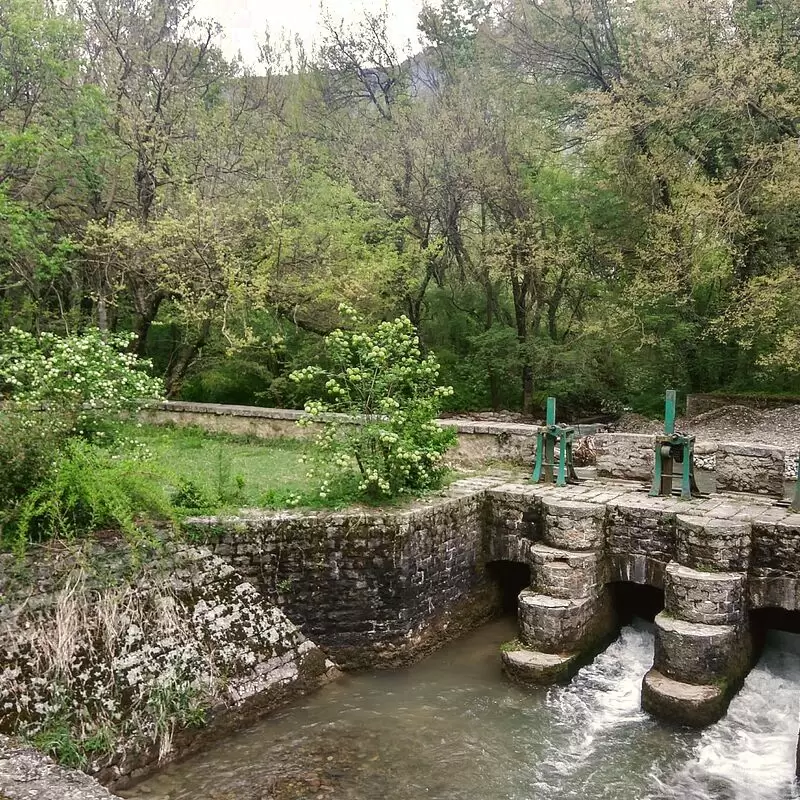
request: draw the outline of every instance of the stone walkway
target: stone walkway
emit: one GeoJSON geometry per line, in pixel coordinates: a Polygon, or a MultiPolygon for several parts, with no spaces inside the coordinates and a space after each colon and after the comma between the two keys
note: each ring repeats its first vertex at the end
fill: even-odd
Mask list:
{"type": "Polygon", "coordinates": [[[508,484],[498,488],[505,493],[602,505],[609,505],[717,519],[735,519],[747,522],[768,522],[800,527],[800,514],[791,512],[786,505],[778,505],[775,498],[762,495],[742,493],[719,493],[689,500],[682,500],[678,498],[650,497],[647,489],[640,482],[593,479],[564,487],[542,484],[536,485],[528,483],[508,484]]]}

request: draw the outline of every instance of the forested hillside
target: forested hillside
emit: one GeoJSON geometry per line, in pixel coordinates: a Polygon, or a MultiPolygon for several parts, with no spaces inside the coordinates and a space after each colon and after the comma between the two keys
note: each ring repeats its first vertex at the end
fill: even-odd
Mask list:
{"type": "Polygon", "coordinates": [[[214,45],[215,22],[195,19],[190,0],[4,0],[0,6],[0,313],[3,327],[67,335],[89,328],[135,333],[134,350],[153,359],[173,398],[296,406],[304,399],[288,373],[318,359],[322,336],[343,324],[341,302],[378,321],[406,314],[441,361],[451,409],[537,409],[544,394],[556,394],[571,415],[630,407],[657,408],[665,388],[800,394],[800,0],[496,0],[445,0],[420,15],[425,47],[416,54],[396,51],[382,17],[366,17],[352,29],[330,25],[323,45],[308,53],[266,37],[258,70],[226,61],[214,45]]]}

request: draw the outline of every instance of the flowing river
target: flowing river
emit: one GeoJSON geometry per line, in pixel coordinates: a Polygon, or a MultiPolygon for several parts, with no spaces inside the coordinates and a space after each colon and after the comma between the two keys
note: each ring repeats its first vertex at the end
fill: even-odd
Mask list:
{"type": "Polygon", "coordinates": [[[122,796],[142,800],[288,800],[323,798],[338,800],[668,800],[800,800],[800,792],[793,779],[800,709],[800,636],[771,633],[767,648],[723,720],[701,733],[665,725],[639,710],[641,678],[653,661],[653,633],[645,622],[623,628],[621,636],[566,686],[530,691],[511,686],[500,673],[498,645],[516,635],[516,619],[494,621],[406,670],[349,676],[183,763],[170,767],[122,796]]]}

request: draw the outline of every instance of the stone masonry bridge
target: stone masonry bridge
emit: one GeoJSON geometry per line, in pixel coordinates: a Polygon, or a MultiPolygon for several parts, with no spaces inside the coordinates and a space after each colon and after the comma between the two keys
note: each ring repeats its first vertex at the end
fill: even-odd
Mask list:
{"type": "Polygon", "coordinates": [[[721,718],[752,664],[754,647],[750,612],[757,609],[800,610],[800,516],[760,495],[722,494],[685,501],[663,497],[649,497],[641,487],[628,482],[586,482],[576,486],[506,485],[488,491],[487,559],[526,563],[531,569],[531,586],[518,594],[519,644],[501,654],[509,676],[525,683],[548,683],[564,679],[607,643],[617,628],[609,584],[624,581],[654,587],[664,591],[664,609],[655,619],[655,654],[653,668],[644,676],[642,702],[645,709],[662,718],[700,727],[721,718]]]}

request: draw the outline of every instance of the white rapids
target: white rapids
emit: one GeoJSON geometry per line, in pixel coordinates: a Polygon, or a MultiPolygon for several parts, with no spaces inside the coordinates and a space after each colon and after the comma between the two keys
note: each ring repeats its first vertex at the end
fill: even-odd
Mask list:
{"type": "Polygon", "coordinates": [[[771,633],[763,656],[748,676],[740,692],[732,701],[727,714],[721,721],[704,731],[691,758],[672,774],[654,775],[657,791],[653,798],[675,800],[798,800],[800,791],[794,780],[794,771],[800,713],[800,635],[771,633]]]}

